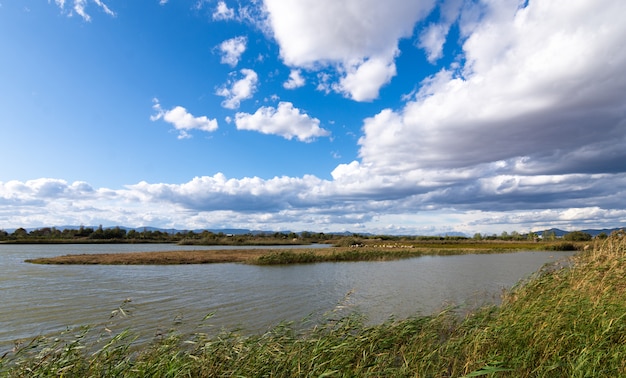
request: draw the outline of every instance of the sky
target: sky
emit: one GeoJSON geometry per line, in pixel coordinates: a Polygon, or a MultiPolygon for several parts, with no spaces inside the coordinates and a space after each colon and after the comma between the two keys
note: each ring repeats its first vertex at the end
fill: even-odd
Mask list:
{"type": "Polygon", "coordinates": [[[73,225],[177,228],[182,230],[233,228],[298,231],[426,235],[541,231],[553,227],[569,230],[626,227],[626,25],[624,0],[248,0],[143,0],[0,0],[0,229],[73,225]]]}

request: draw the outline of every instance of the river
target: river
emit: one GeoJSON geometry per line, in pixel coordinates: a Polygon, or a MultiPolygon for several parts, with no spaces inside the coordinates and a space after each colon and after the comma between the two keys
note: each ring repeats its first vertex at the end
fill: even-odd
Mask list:
{"type": "Polygon", "coordinates": [[[212,247],[177,246],[168,244],[80,245],[18,245],[0,244],[0,353],[15,340],[63,331],[68,327],[90,324],[108,324],[111,313],[122,306],[128,315],[122,322],[140,333],[153,335],[176,325],[191,331],[208,313],[215,313],[206,323],[216,329],[240,329],[245,332],[262,332],[282,321],[300,321],[309,316],[316,318],[339,308],[347,308],[364,314],[370,323],[382,322],[392,316],[398,319],[417,314],[430,314],[452,304],[466,310],[490,303],[498,303],[502,292],[546,264],[570,256],[570,252],[539,252],[533,251],[480,255],[428,256],[385,262],[352,262],[275,266],[258,266],[239,264],[173,265],[162,266],[40,265],[25,263],[24,259],[82,253],[109,253],[135,251],[181,250],[224,248],[212,247]]]}

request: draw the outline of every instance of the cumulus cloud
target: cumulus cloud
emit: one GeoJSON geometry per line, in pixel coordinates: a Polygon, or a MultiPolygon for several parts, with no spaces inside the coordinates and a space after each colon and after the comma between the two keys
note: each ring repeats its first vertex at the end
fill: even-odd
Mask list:
{"type": "Polygon", "coordinates": [[[387,109],[364,121],[363,135],[359,142],[362,162],[381,171],[391,171],[466,169],[470,167],[502,161],[507,173],[557,174],[577,172],[601,173],[608,169],[615,170],[617,160],[626,161],[626,123],[623,99],[626,94],[626,78],[619,68],[626,64],[626,52],[616,48],[626,33],[626,26],[619,22],[617,15],[626,10],[623,2],[606,0],[601,3],[535,1],[520,9],[517,2],[490,2],[479,25],[475,25],[463,46],[466,63],[458,68],[445,69],[425,80],[415,98],[399,111],[387,109]]]}
{"type": "Polygon", "coordinates": [[[301,201],[297,195],[310,186],[321,181],[311,176],[303,178],[277,177],[267,180],[256,177],[239,179],[230,179],[220,173],[213,176],[196,177],[188,183],[180,184],[150,184],[143,182],[128,187],[134,192],[140,193],[145,199],[177,203],[197,211],[239,211],[243,212],[276,211],[298,206],[301,201]]]}
{"type": "Polygon", "coordinates": [[[64,180],[48,178],[43,178],[24,182],[16,181],[0,182],[0,228],[19,227],[39,227],[61,225],[99,225],[150,224],[143,221],[163,222],[166,220],[165,213],[182,210],[175,205],[164,203],[158,206],[148,205],[140,199],[141,193],[133,193],[127,189],[115,190],[104,188],[94,188],[86,182],[78,182],[69,183],[64,180]],[[161,214],[160,218],[155,217],[154,213],[161,214]]]}
{"type": "MultiPolygon", "coordinates": [[[[70,16],[74,14],[74,12],[88,22],[91,21],[91,16],[87,13],[86,9],[88,5],[88,0],[73,0],[71,8],[72,9],[66,10],[66,0],[55,0],[55,4],[60,8],[62,12],[66,12],[70,16]]],[[[93,3],[97,5],[102,11],[111,16],[115,16],[115,12],[114,12],[101,0],[93,0],[93,3]]]]}
{"type": "Polygon", "coordinates": [[[31,200],[36,199],[45,199],[72,198],[78,195],[90,195],[95,191],[88,183],[79,181],[70,184],[65,180],[49,178],[39,178],[41,179],[30,180],[23,182],[15,180],[4,182],[0,182],[0,197],[6,200],[11,199],[31,200]]]}
{"type": "Polygon", "coordinates": [[[189,131],[195,129],[203,131],[210,132],[217,130],[218,124],[216,119],[210,119],[205,116],[195,117],[182,106],[177,106],[169,110],[164,110],[161,106],[159,100],[155,98],[153,101],[153,109],[157,112],[149,118],[153,121],[156,121],[161,119],[173,125],[179,133],[178,139],[191,138],[189,131]]]}
{"type": "Polygon", "coordinates": [[[292,103],[288,102],[280,102],[277,108],[271,107],[260,107],[254,114],[242,113],[236,113],[235,122],[238,130],[251,130],[260,132],[266,134],[279,135],[286,139],[290,140],[294,137],[303,142],[310,142],[316,138],[331,135],[328,131],[319,127],[320,121],[300,112],[300,109],[294,108],[292,103]]]}
{"type": "Polygon", "coordinates": [[[219,46],[219,49],[222,55],[221,59],[221,63],[231,65],[229,66],[233,67],[237,65],[241,56],[246,50],[247,38],[242,36],[223,41],[219,46]]]}
{"type": "Polygon", "coordinates": [[[383,2],[376,0],[356,0],[338,1],[328,0],[301,2],[286,2],[279,0],[265,0],[264,4],[268,14],[268,21],[274,36],[280,47],[280,53],[283,60],[288,66],[312,69],[318,69],[329,66],[334,67],[343,78],[330,87],[357,101],[368,101],[377,97],[380,87],[388,83],[395,74],[395,58],[399,39],[411,36],[416,22],[426,17],[435,4],[434,0],[408,2],[403,0],[394,0],[383,2]]]}
{"type": "Polygon", "coordinates": [[[255,93],[258,82],[258,76],[256,72],[250,69],[243,69],[239,72],[245,76],[238,80],[230,80],[223,86],[217,90],[216,94],[226,98],[221,104],[224,108],[233,109],[239,108],[241,101],[252,98],[253,94],[255,93]]]}
{"type": "Polygon", "coordinates": [[[393,58],[385,57],[374,57],[362,62],[357,62],[346,67],[347,72],[338,83],[333,86],[336,91],[356,101],[370,101],[378,98],[380,88],[385,84],[391,81],[391,78],[396,75],[396,67],[393,62],[393,58]]]}
{"type": "Polygon", "coordinates": [[[235,15],[235,13],[234,9],[228,7],[226,3],[223,1],[219,1],[217,6],[212,16],[214,20],[229,20],[234,19],[235,15]]]}
{"type": "Polygon", "coordinates": [[[301,87],[305,85],[305,80],[302,76],[301,74],[301,70],[298,70],[292,69],[290,73],[289,78],[283,85],[284,88],[289,89],[293,89],[301,87]]]}

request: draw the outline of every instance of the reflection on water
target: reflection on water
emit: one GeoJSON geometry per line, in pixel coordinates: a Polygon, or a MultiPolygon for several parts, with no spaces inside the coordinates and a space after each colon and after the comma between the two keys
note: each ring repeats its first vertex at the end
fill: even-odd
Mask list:
{"type": "Polygon", "coordinates": [[[169,329],[179,320],[190,327],[200,323],[205,314],[215,312],[209,323],[218,329],[240,327],[247,332],[260,332],[281,321],[299,321],[309,316],[319,316],[342,304],[347,294],[352,293],[347,303],[374,323],[384,321],[390,317],[401,318],[417,314],[430,314],[448,305],[476,306],[488,303],[497,303],[502,291],[537,270],[543,265],[572,254],[564,252],[525,252],[485,255],[430,256],[387,262],[350,262],[266,267],[237,264],[180,265],[168,266],[109,266],[39,265],[24,263],[24,259],[66,254],[215,248],[165,245],[0,245],[0,346],[7,345],[13,340],[63,330],[68,326],[103,323],[127,299],[132,300],[125,306],[132,314],[126,321],[136,330],[149,334],[169,329]]]}

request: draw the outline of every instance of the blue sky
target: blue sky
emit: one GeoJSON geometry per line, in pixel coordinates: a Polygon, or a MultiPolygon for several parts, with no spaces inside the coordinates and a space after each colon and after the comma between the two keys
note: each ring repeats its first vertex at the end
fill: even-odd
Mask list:
{"type": "Polygon", "coordinates": [[[0,205],[0,228],[33,227],[74,224],[172,227],[181,229],[226,228],[331,232],[335,231],[410,234],[527,232],[553,227],[572,229],[626,227],[626,51],[622,48],[626,27],[620,17],[626,13],[626,3],[620,0],[581,1],[375,0],[222,1],[0,0],[0,205]]]}

